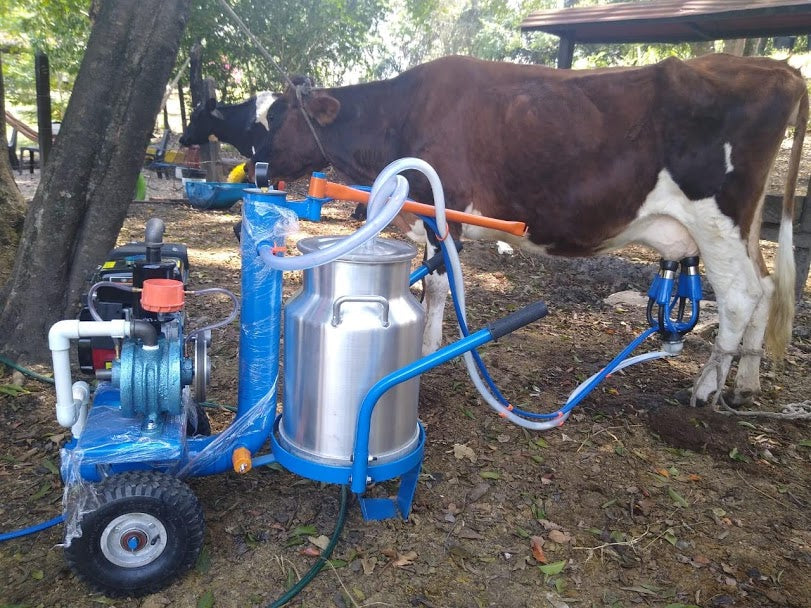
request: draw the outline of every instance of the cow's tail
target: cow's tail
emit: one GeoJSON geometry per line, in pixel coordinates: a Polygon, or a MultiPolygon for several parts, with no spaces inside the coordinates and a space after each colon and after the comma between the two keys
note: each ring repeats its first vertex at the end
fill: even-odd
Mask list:
{"type": "Polygon", "coordinates": [[[793,251],[793,235],[794,199],[809,111],[809,100],[805,82],[802,80],[802,92],[799,102],[792,148],[784,194],[778,241],[778,252],[775,265],[774,280],[775,289],[770,304],[769,320],[765,337],[766,347],[776,359],[781,360],[790,341],[795,307],[795,263],[793,251]]]}

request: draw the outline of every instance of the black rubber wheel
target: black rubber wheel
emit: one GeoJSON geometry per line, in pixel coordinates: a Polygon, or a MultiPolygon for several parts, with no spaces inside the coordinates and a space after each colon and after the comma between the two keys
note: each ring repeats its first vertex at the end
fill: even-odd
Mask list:
{"type": "Polygon", "coordinates": [[[74,539],[65,550],[66,559],[71,569],[93,589],[111,597],[140,596],[155,592],[167,586],[194,565],[202,547],[205,527],[202,509],[195,495],[185,483],[167,474],[150,471],[117,474],[101,482],[95,487],[99,506],[81,517],[80,524],[82,535],[74,539]]]}
{"type": "Polygon", "coordinates": [[[187,436],[210,436],[212,431],[209,418],[208,417],[204,407],[199,403],[195,403],[194,411],[189,411],[187,418],[187,436]],[[194,416],[195,420],[191,420],[194,416]]]}

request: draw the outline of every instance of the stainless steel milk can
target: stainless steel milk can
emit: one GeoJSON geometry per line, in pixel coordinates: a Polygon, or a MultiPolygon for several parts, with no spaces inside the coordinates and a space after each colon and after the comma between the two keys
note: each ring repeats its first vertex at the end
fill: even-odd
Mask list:
{"type": "MultiPolygon", "coordinates": [[[[321,463],[348,464],[353,451],[358,410],[369,388],[383,376],[418,359],[421,355],[424,314],[422,307],[409,290],[408,279],[416,249],[406,242],[377,238],[331,263],[304,271],[302,290],[286,304],[284,315],[284,393],[282,421],[279,428],[279,439],[283,447],[301,457],[321,463]]],[[[386,392],[378,402],[372,418],[369,453],[376,462],[394,460],[411,452],[418,442],[418,376],[386,392]]],[[[298,247],[304,254],[328,247],[342,237],[309,237],[298,242],[298,247]]]]}

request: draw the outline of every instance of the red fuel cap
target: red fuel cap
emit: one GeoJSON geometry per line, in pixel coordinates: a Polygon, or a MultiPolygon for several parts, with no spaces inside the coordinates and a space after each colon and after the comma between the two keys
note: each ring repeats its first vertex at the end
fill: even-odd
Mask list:
{"type": "Polygon", "coordinates": [[[182,282],[178,280],[157,278],[144,280],[141,298],[141,305],[143,309],[153,312],[176,312],[182,310],[184,303],[184,286],[182,282]]]}

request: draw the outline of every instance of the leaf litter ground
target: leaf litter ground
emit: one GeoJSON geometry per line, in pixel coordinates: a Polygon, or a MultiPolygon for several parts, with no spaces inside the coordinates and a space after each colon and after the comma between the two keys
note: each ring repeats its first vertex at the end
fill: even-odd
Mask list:
{"type": "MultiPolygon", "coordinates": [[[[688,386],[709,353],[715,326],[711,319],[689,337],[681,357],[644,364],[613,375],[587,398],[563,427],[546,433],[529,432],[506,423],[482,404],[457,359],[421,378],[420,416],[427,430],[426,457],[409,521],[364,522],[355,503],[331,563],[290,605],[313,607],[391,606],[428,608],[630,606],[808,606],[811,602],[808,574],[811,563],[811,424],[740,419],[678,405],[674,394],[688,386]]],[[[204,506],[208,528],[204,550],[194,570],[163,592],[141,599],[111,600],[90,592],[64,565],[60,527],[0,545],[0,605],[58,607],[265,606],[308,569],[337,519],[339,489],[266,467],[241,477],[232,473],[189,481],[204,506]]],[[[551,311],[546,319],[482,349],[482,355],[497,381],[514,402],[531,408],[558,407],[581,380],[593,374],[644,328],[644,310],[631,304],[606,304],[606,295],[627,290],[644,293],[657,268],[655,255],[633,247],[616,255],[578,261],[500,254],[494,243],[466,243],[462,256],[472,329],[542,297],[551,311]]],[[[18,395],[0,394],[0,416],[6,435],[0,463],[0,531],[14,530],[60,513],[59,447],[67,436],[54,420],[52,389],[27,379],[18,395]]],[[[224,286],[239,293],[239,257],[232,230],[240,209],[205,213],[180,203],[134,204],[118,242],[141,240],[146,219],[160,216],[167,224],[166,240],[189,244],[192,287],[224,286]]],[[[767,359],[763,367],[764,392],[756,406],[770,410],[811,396],[811,308],[806,301],[797,312],[793,343],[780,369],[767,359]]],[[[236,396],[238,327],[234,324],[215,334],[211,352],[214,369],[208,395],[218,403],[233,404],[236,396]]],[[[322,223],[301,222],[302,235],[345,234],[357,227],[348,204],[326,206],[322,223]]],[[[190,301],[191,326],[207,324],[228,314],[226,300],[190,301]]],[[[180,197],[177,182],[152,179],[152,196],[180,197]]],[[[229,424],[229,412],[210,411],[215,432],[229,424]]],[[[300,286],[300,274],[286,276],[286,298],[300,286]]],[[[458,335],[450,309],[445,318],[445,337],[458,335]]],[[[396,493],[393,481],[370,490],[376,496],[396,493]]],[[[0,385],[11,385],[13,378],[4,370],[0,385]]]]}

